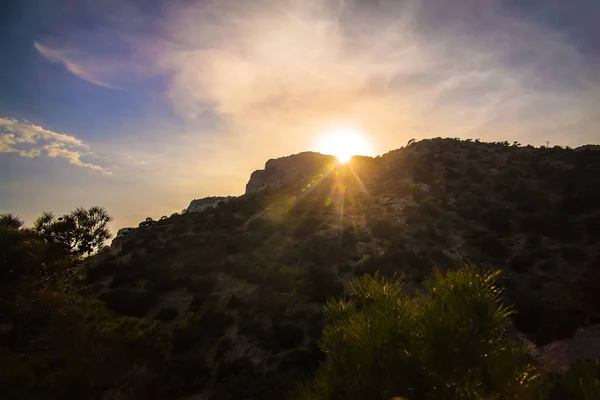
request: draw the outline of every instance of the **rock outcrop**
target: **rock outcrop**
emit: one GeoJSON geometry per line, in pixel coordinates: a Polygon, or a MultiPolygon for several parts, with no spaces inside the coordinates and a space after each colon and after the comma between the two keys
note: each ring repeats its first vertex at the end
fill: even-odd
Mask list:
{"type": "Polygon", "coordinates": [[[600,324],[585,327],[578,329],[575,335],[570,339],[553,342],[539,349],[540,358],[547,367],[556,372],[563,373],[567,371],[572,366],[584,361],[600,358],[600,324]]]}
{"type": "Polygon", "coordinates": [[[110,247],[110,249],[113,254],[117,254],[120,250],[128,235],[136,229],[137,228],[128,227],[126,228],[122,228],[118,230],[116,235],[114,239],[112,241],[110,247]]]}
{"type": "Polygon", "coordinates": [[[295,180],[309,177],[320,173],[329,166],[333,166],[336,162],[336,157],[313,152],[305,152],[293,155],[276,159],[271,159],[267,161],[263,170],[258,170],[253,172],[246,186],[246,194],[253,193],[268,188],[276,188],[295,180]]]}
{"type": "Polygon", "coordinates": [[[195,212],[199,212],[204,210],[208,208],[214,208],[222,202],[226,202],[233,197],[232,196],[222,197],[216,196],[211,197],[207,197],[205,198],[192,200],[191,202],[185,211],[187,213],[195,212]]]}

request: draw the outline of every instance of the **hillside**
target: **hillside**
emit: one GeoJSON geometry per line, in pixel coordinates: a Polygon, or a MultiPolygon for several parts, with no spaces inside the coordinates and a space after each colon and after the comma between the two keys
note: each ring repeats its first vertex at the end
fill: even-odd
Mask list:
{"type": "Polygon", "coordinates": [[[572,337],[578,328],[600,323],[600,234],[600,154],[594,146],[576,149],[523,147],[516,144],[435,139],[420,141],[376,158],[354,157],[349,164],[337,164],[332,157],[309,152],[267,162],[264,170],[253,173],[244,195],[192,212],[143,223],[115,239],[112,254],[101,254],[99,263],[88,271],[86,292],[120,314],[158,319],[172,335],[171,357],[152,387],[157,398],[175,398],[203,393],[216,399],[284,398],[297,380],[312,374],[323,357],[317,346],[323,324],[322,305],[327,298],[348,296],[351,279],[378,270],[384,275],[405,274],[409,289],[417,292],[423,277],[434,269],[454,269],[469,260],[481,266],[502,268],[500,282],[507,290],[507,299],[516,305],[515,327],[538,345],[572,337]]]}

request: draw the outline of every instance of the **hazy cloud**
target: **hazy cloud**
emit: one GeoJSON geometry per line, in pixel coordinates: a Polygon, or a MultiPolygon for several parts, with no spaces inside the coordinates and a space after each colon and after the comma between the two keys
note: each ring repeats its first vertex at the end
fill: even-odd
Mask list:
{"type": "Polygon", "coordinates": [[[70,163],[74,165],[87,168],[101,172],[104,174],[111,174],[110,170],[99,165],[83,161],[81,156],[90,157],[95,157],[89,150],[89,146],[85,144],[80,140],[72,136],[51,131],[24,121],[0,117],[0,153],[17,153],[21,156],[29,158],[38,157],[44,152],[47,156],[52,158],[61,157],[66,159],[70,163]]]}
{"type": "MultiPolygon", "coordinates": [[[[193,119],[201,110],[212,109],[227,124],[220,137],[234,135],[245,149],[278,148],[279,155],[309,145],[310,137],[336,126],[350,126],[370,132],[379,143],[380,152],[395,147],[412,137],[451,136],[522,140],[537,143],[550,132],[576,124],[593,114],[592,104],[600,98],[597,71],[561,36],[536,23],[509,14],[497,3],[466,0],[459,3],[442,1],[357,1],[286,0],[276,2],[204,1],[184,6],[173,12],[167,23],[170,42],[160,55],[160,62],[172,75],[168,94],[176,110],[182,115],[193,119]]],[[[588,140],[595,133],[587,131],[577,133],[588,140]]]]}
{"type": "MultiPolygon", "coordinates": [[[[165,96],[178,116],[164,115],[131,120],[94,145],[94,150],[110,155],[119,172],[109,183],[85,181],[87,197],[113,208],[119,223],[136,223],[149,215],[157,216],[185,207],[193,197],[241,194],[252,170],[262,167],[267,159],[315,149],[320,137],[329,131],[347,128],[362,131],[371,139],[375,155],[404,145],[409,139],[442,136],[516,141],[541,145],[548,139],[553,144],[574,146],[600,140],[597,106],[600,102],[600,62],[581,37],[597,31],[577,28],[578,41],[574,44],[572,31],[563,32],[541,17],[548,1],[537,0],[520,12],[505,6],[524,2],[497,0],[190,0],[150,3],[133,0],[112,0],[107,3],[59,1],[64,6],[56,10],[51,28],[67,19],[71,24],[63,29],[46,29],[50,34],[39,38],[35,48],[49,60],[61,63],[74,74],[97,84],[128,88],[128,96],[148,95],[165,96]]],[[[0,151],[18,152],[25,157],[36,157],[45,153],[77,163],[77,155],[89,151],[75,144],[43,148],[51,143],[40,139],[37,145],[18,144],[7,130],[0,142],[0,151]]],[[[55,3],[39,2],[41,7],[55,9],[55,3]]],[[[555,15],[562,15],[563,2],[550,2],[561,5],[555,15]]],[[[569,18],[580,26],[578,14],[569,18]]],[[[591,11],[586,20],[594,21],[591,11]]],[[[584,6],[576,14],[587,12],[584,6]]]]}
{"type": "Polygon", "coordinates": [[[34,45],[38,52],[51,62],[63,64],[62,65],[70,72],[80,78],[96,85],[112,89],[120,90],[124,90],[124,89],[101,80],[97,78],[76,61],[73,61],[80,55],[77,51],[72,51],[53,49],[36,41],[35,40],[34,45]]]}

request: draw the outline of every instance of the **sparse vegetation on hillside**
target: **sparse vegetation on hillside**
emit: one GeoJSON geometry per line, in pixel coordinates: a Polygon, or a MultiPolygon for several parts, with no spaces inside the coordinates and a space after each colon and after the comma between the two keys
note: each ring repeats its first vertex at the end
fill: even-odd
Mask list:
{"type": "MultiPolygon", "coordinates": [[[[330,159],[310,154],[311,174],[222,202],[214,207],[144,222],[114,242],[113,250],[90,255],[89,246],[76,254],[50,244],[49,236],[25,227],[14,217],[2,218],[2,307],[0,341],[4,353],[31,369],[2,382],[24,398],[35,396],[43,386],[20,392],[16,389],[26,376],[50,374],[37,364],[51,366],[61,378],[53,378],[49,398],[60,398],[73,389],[87,398],[176,398],[199,394],[215,399],[286,398],[299,379],[310,379],[325,356],[318,346],[325,320],[322,310],[328,299],[351,300],[350,282],[377,273],[388,280],[399,272],[404,276],[404,296],[411,299],[432,281],[427,278],[434,268],[446,274],[470,260],[483,268],[499,268],[498,285],[506,289],[501,302],[514,304],[513,324],[538,345],[571,337],[579,327],[599,323],[600,241],[600,153],[593,150],[524,147],[505,143],[483,143],[445,139],[418,141],[377,158],[355,157],[349,164],[333,166],[330,159]],[[115,350],[127,344],[134,353],[121,360],[112,357],[112,345],[106,344],[107,360],[116,360],[114,371],[126,371],[118,379],[111,375],[96,383],[86,374],[93,362],[69,370],[55,367],[68,364],[57,346],[41,340],[40,351],[22,345],[46,337],[46,332],[69,332],[79,326],[55,326],[48,306],[41,307],[47,296],[75,308],[64,315],[98,315],[83,323],[85,336],[106,343],[115,340],[115,350]],[[17,296],[32,298],[37,304],[26,310],[15,308],[17,296]],[[158,364],[138,369],[150,361],[134,351],[149,348],[158,364]],[[97,331],[102,321],[109,323],[116,331],[97,331]],[[35,329],[25,324],[22,320],[33,321],[35,329]],[[126,329],[130,336],[114,333],[126,329]],[[82,371],[72,379],[72,370],[82,371]]],[[[501,386],[485,381],[481,389],[493,394],[501,386]]],[[[269,171],[255,175],[275,180],[277,172],[269,171]]],[[[91,350],[89,360],[103,356],[91,350]]]]}

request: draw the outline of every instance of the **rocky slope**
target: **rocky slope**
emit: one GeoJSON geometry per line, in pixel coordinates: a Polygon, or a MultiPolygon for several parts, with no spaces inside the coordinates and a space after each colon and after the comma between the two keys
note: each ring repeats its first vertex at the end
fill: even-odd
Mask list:
{"type": "Polygon", "coordinates": [[[331,168],[336,162],[335,157],[313,152],[304,152],[294,155],[275,159],[271,159],[267,161],[263,170],[258,170],[253,172],[246,187],[246,194],[250,194],[268,188],[275,189],[293,181],[299,181],[319,174],[331,168]]]}
{"type": "Polygon", "coordinates": [[[89,270],[89,291],[119,313],[158,319],[172,335],[171,357],[154,389],[160,399],[196,395],[218,399],[249,398],[284,398],[297,380],[312,374],[323,356],[316,346],[322,325],[322,304],[327,298],[346,296],[350,279],[365,273],[404,274],[413,291],[433,268],[454,268],[468,261],[500,269],[507,299],[516,305],[515,327],[540,346],[573,337],[578,329],[600,322],[600,228],[600,153],[589,149],[537,148],[497,143],[482,143],[444,139],[425,140],[376,158],[356,157],[348,164],[336,164],[334,158],[310,152],[266,162],[265,169],[252,174],[245,195],[196,212],[175,216],[129,231],[118,252],[89,270]]]}
{"type": "Polygon", "coordinates": [[[219,196],[214,196],[212,197],[207,197],[205,198],[192,200],[184,212],[188,213],[195,212],[199,212],[204,210],[208,208],[216,208],[219,204],[227,202],[231,197],[229,196],[225,197],[219,196]]]}

